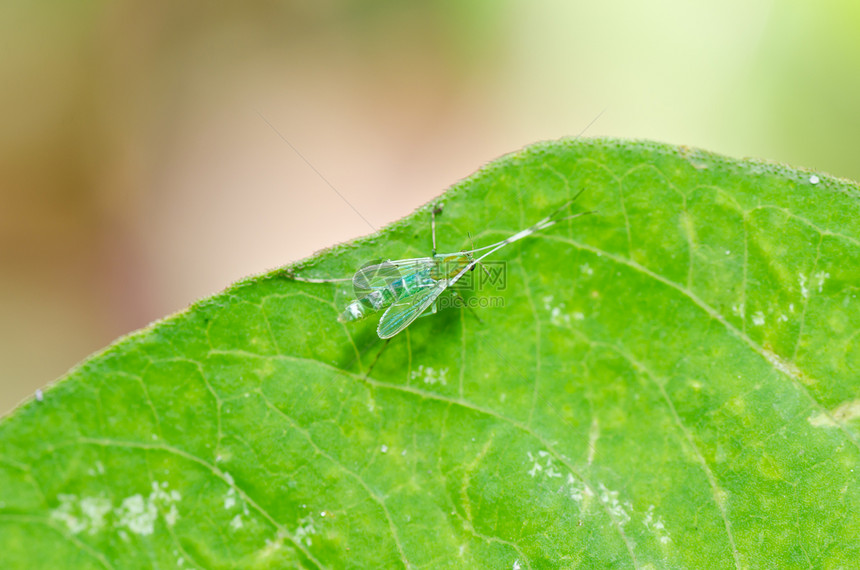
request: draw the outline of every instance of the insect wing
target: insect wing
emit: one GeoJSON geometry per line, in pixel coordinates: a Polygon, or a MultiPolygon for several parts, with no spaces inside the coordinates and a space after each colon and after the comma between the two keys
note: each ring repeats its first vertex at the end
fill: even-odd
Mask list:
{"type": "Polygon", "coordinates": [[[352,278],[356,298],[361,298],[374,291],[391,287],[408,275],[428,269],[433,262],[430,258],[413,259],[376,262],[367,265],[359,269],[352,278]]]}
{"type": "Polygon", "coordinates": [[[403,277],[397,267],[389,262],[382,262],[367,265],[359,269],[353,277],[353,287],[356,298],[361,298],[365,297],[374,291],[391,287],[395,283],[403,277]]]}
{"type": "Polygon", "coordinates": [[[448,286],[447,280],[440,280],[432,287],[422,289],[417,292],[394,303],[385,311],[380,320],[377,331],[380,338],[385,339],[390,338],[402,331],[417,318],[424,313],[448,286]]]}
{"type": "Polygon", "coordinates": [[[385,262],[397,268],[401,275],[405,276],[411,274],[423,273],[428,272],[433,268],[436,262],[435,258],[424,257],[426,258],[417,258],[396,260],[392,260],[385,262]]]}

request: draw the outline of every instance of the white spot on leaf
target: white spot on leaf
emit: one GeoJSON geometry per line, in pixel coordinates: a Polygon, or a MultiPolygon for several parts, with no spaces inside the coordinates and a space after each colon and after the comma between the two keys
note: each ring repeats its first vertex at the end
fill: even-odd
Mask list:
{"type": "Polygon", "coordinates": [[[628,510],[632,511],[632,505],[628,502],[621,504],[618,498],[619,493],[608,489],[602,482],[598,486],[600,493],[599,498],[606,506],[608,511],[617,522],[619,526],[623,526],[631,520],[628,510]]]}
{"type": "Polygon", "coordinates": [[[313,517],[309,515],[299,520],[298,526],[296,530],[293,534],[294,540],[297,542],[302,542],[307,546],[311,546],[311,536],[317,533],[314,524],[313,517]]]}
{"type": "Polygon", "coordinates": [[[662,518],[654,516],[654,505],[650,505],[645,515],[643,522],[646,528],[652,532],[657,540],[662,544],[668,544],[671,540],[662,518]]]}
{"type": "Polygon", "coordinates": [[[149,535],[153,533],[155,523],[158,513],[156,507],[152,502],[148,501],[140,494],[136,494],[125,499],[116,511],[117,525],[128,528],[132,533],[140,535],[149,535]]]}
{"type": "Polygon", "coordinates": [[[553,325],[560,326],[564,324],[569,324],[570,320],[570,316],[568,315],[562,314],[561,307],[553,307],[551,310],[551,317],[550,321],[553,325]]]}
{"type": "Polygon", "coordinates": [[[229,473],[225,472],[224,474],[224,478],[228,484],[229,488],[224,498],[224,506],[225,510],[229,510],[233,508],[236,504],[236,496],[235,481],[229,473]]]}
{"type": "Polygon", "coordinates": [[[59,507],[51,511],[50,518],[66,525],[70,532],[77,534],[85,531],[92,535],[107,528],[111,515],[115,518],[113,526],[119,529],[118,535],[125,540],[128,536],[124,528],[138,535],[148,535],[153,533],[160,509],[164,511],[164,520],[169,525],[174,525],[179,516],[176,504],[182,499],[179,491],[166,491],[167,483],[152,482],[152,491],[148,497],[138,494],[127,497],[115,508],[110,500],[103,496],[80,497],[69,494],[62,494],[58,496],[60,503],[59,507]]]}
{"type": "Polygon", "coordinates": [[[429,366],[419,365],[418,369],[411,372],[411,379],[415,380],[418,379],[429,385],[440,384],[443,386],[447,385],[447,380],[448,368],[444,368],[437,370],[429,366]]]}
{"type": "Polygon", "coordinates": [[[538,472],[543,470],[543,467],[537,462],[533,459],[530,452],[529,453],[529,458],[533,461],[533,465],[531,469],[527,473],[533,478],[534,478],[538,472]]]}
{"type": "Polygon", "coordinates": [[[121,505],[113,512],[117,519],[117,527],[125,527],[135,534],[144,535],[152,534],[160,509],[165,511],[164,518],[166,523],[172,526],[179,517],[176,505],[181,499],[181,494],[177,491],[167,491],[165,483],[161,485],[156,482],[152,482],[152,492],[145,498],[139,494],[133,495],[123,500],[121,505]]]}
{"type": "Polygon", "coordinates": [[[79,500],[78,495],[68,494],[57,495],[61,505],[51,511],[50,518],[64,524],[73,535],[86,531],[91,535],[102,530],[105,524],[105,518],[112,508],[110,501],[104,497],[85,497],[79,500]]]}
{"type": "Polygon", "coordinates": [[[583,511],[588,506],[588,502],[594,495],[593,491],[582,482],[575,478],[572,474],[568,474],[566,482],[562,489],[571,499],[578,503],[582,503],[583,511]]]}
{"type": "Polygon", "coordinates": [[[806,287],[807,279],[805,275],[801,273],[798,277],[799,284],[801,292],[801,296],[804,298],[808,298],[809,294],[808,288],[806,287]]]}
{"type": "Polygon", "coordinates": [[[556,326],[560,326],[569,325],[572,318],[576,320],[584,320],[585,316],[582,312],[576,312],[569,314],[564,311],[566,307],[565,303],[560,303],[557,305],[553,305],[554,298],[551,294],[543,297],[544,309],[550,313],[550,323],[556,326]]]}
{"type": "Polygon", "coordinates": [[[178,518],[178,510],[175,505],[171,505],[168,510],[164,515],[165,522],[170,526],[174,526],[178,518]]]}
{"type": "Polygon", "coordinates": [[[230,527],[234,530],[238,530],[242,528],[244,524],[242,518],[240,514],[238,514],[231,520],[230,525],[230,527]]]}

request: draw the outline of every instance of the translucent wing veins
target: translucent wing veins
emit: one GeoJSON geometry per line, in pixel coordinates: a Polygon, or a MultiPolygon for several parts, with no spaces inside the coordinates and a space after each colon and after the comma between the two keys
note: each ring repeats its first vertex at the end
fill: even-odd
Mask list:
{"type": "Polygon", "coordinates": [[[449,280],[443,279],[436,282],[434,286],[423,289],[416,293],[394,303],[386,309],[381,318],[377,330],[378,336],[383,339],[391,338],[403,330],[430,307],[439,296],[449,285],[449,280]]]}

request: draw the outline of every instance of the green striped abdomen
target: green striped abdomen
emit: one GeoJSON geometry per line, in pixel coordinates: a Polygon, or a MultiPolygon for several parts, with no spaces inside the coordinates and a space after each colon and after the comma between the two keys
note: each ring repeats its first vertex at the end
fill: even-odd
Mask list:
{"type": "Polygon", "coordinates": [[[338,318],[339,322],[349,322],[362,319],[370,314],[381,310],[389,306],[397,300],[412,295],[420,290],[434,285],[437,281],[430,277],[430,269],[411,273],[393,281],[385,286],[375,288],[360,298],[354,300],[348,304],[338,318]]]}

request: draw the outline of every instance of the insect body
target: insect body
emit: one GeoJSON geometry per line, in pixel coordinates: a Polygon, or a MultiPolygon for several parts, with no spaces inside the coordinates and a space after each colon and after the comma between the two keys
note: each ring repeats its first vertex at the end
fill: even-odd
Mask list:
{"type": "MultiPolygon", "coordinates": [[[[510,244],[564,220],[590,213],[586,212],[559,218],[559,213],[570,205],[572,199],[550,215],[530,227],[520,231],[505,239],[485,247],[454,253],[434,254],[430,257],[393,260],[370,264],[358,270],[353,278],[353,282],[356,298],[348,304],[338,318],[342,323],[361,319],[372,313],[385,309],[377,328],[378,337],[388,339],[402,331],[421,315],[436,312],[436,301],[443,292],[453,285],[489,255],[510,244]]],[[[434,222],[434,247],[435,251],[435,226],[434,222]]]]}
{"type": "Polygon", "coordinates": [[[435,313],[434,301],[445,289],[455,283],[461,276],[474,267],[472,252],[463,252],[458,254],[445,254],[422,258],[396,260],[372,264],[361,268],[354,276],[353,283],[357,298],[348,304],[338,318],[343,323],[363,318],[371,313],[387,308],[377,332],[381,338],[389,338],[399,332],[428,309],[435,313]]]}

